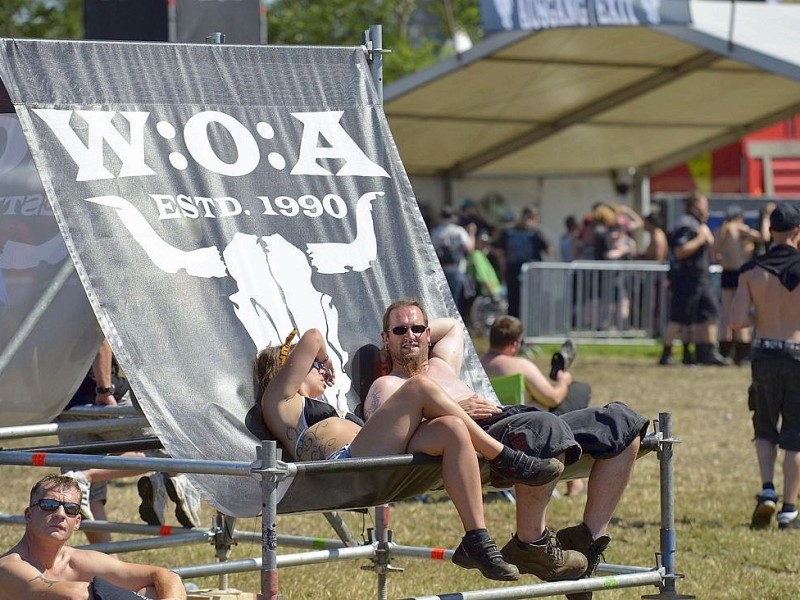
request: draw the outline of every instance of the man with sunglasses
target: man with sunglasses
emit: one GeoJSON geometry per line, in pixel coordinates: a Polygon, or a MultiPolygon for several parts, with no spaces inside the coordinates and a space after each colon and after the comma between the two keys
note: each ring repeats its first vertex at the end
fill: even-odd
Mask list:
{"type": "MultiPolygon", "coordinates": [[[[603,408],[589,408],[570,412],[572,422],[568,423],[564,417],[525,406],[501,407],[475,393],[460,378],[464,349],[463,326],[456,319],[440,318],[429,322],[422,306],[413,298],[393,302],[384,312],[381,335],[388,374],[378,378],[368,392],[363,408],[367,417],[411,377],[424,376],[436,382],[474,419],[492,436],[511,447],[541,458],[558,458],[568,465],[579,459],[583,450],[596,458],[591,475],[583,521],[578,525],[555,532],[546,527],[546,510],[557,480],[542,486],[517,485],[517,531],[501,551],[506,561],[515,564],[522,573],[533,574],[546,582],[591,576],[610,540],[606,529],[630,477],[641,439],[646,433],[648,420],[617,402],[603,408]]],[[[591,592],[567,595],[572,600],[591,598],[591,592]]]]}
{"type": "Polygon", "coordinates": [[[11,549],[0,557],[0,600],[35,597],[44,600],[93,600],[97,598],[112,600],[124,600],[146,597],[162,600],[186,600],[186,592],[179,576],[166,568],[124,562],[99,552],[79,549],[66,545],[73,532],[80,527],[81,517],[80,513],[81,491],[76,481],[70,477],[52,474],[37,482],[31,490],[29,506],[24,510],[25,532],[21,540],[11,549]],[[134,592],[148,594],[141,596],[134,592]]]}

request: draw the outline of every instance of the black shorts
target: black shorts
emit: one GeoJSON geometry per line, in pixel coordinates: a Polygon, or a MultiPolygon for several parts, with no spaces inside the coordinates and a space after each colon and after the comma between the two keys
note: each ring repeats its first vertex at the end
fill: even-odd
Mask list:
{"type": "Polygon", "coordinates": [[[636,413],[622,403],[614,402],[604,407],[594,407],[571,411],[560,416],[542,411],[530,406],[506,406],[502,413],[478,422],[492,437],[511,447],[542,458],[552,458],[564,452],[566,465],[572,464],[585,452],[595,458],[611,458],[619,454],[638,437],[643,438],[649,423],[648,419],[636,413]]]}
{"type": "Polygon", "coordinates": [[[584,382],[572,382],[569,387],[565,399],[556,407],[549,411],[553,414],[560,415],[573,411],[587,408],[591,399],[591,389],[590,385],[584,382]]]}
{"type": "Polygon", "coordinates": [[[637,437],[641,440],[645,437],[649,424],[649,419],[637,413],[621,402],[612,402],[603,407],[591,407],[566,413],[560,417],[569,427],[583,452],[588,454],[596,459],[606,459],[615,457],[624,451],[637,437]]]}
{"type": "Polygon", "coordinates": [[[704,281],[681,279],[677,279],[671,282],[670,307],[670,321],[685,325],[689,325],[702,323],[719,316],[719,308],[717,300],[711,289],[710,284],[704,281]]]}
{"type": "Polygon", "coordinates": [[[751,364],[752,382],[750,393],[751,406],[753,410],[753,423],[755,438],[769,441],[788,451],[800,451],[800,355],[794,352],[757,349],[753,351],[751,364]]]}
{"type": "Polygon", "coordinates": [[[721,289],[736,289],[738,286],[739,274],[739,270],[723,270],[721,274],[721,289]]]}

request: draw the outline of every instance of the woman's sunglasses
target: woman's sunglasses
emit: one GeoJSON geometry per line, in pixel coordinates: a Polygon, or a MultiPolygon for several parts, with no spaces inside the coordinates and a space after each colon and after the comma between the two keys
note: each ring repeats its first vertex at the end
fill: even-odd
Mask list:
{"type": "Polygon", "coordinates": [[[80,504],[72,502],[63,502],[53,499],[45,498],[40,500],[29,506],[37,506],[42,510],[46,512],[54,512],[58,510],[59,506],[63,506],[65,514],[72,517],[77,516],[80,512],[80,504]]]}
{"type": "Polygon", "coordinates": [[[409,329],[416,335],[421,334],[426,331],[427,327],[426,325],[413,325],[411,326],[397,326],[390,329],[391,333],[398,336],[404,336],[409,329]]]}

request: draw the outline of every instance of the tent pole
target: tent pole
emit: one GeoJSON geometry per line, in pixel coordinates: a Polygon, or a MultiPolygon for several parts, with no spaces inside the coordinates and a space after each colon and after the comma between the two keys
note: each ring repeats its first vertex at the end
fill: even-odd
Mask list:
{"type": "Polygon", "coordinates": [[[58,272],[46,289],[37,304],[26,317],[15,334],[0,354],[0,376],[4,372],[19,349],[26,340],[66,282],[74,272],[74,265],[68,257],[58,272]]]}
{"type": "Polygon", "coordinates": [[[261,579],[261,593],[258,600],[281,600],[282,597],[279,592],[279,574],[277,566],[277,489],[278,485],[277,464],[277,443],[272,440],[263,440],[260,449],[260,455],[259,459],[261,480],[262,494],[262,556],[261,579]]]}
{"type": "Polygon", "coordinates": [[[382,25],[374,24],[362,33],[362,40],[366,47],[367,54],[367,58],[370,68],[370,72],[377,91],[379,103],[383,105],[383,54],[384,50],[382,44],[382,25]]]}

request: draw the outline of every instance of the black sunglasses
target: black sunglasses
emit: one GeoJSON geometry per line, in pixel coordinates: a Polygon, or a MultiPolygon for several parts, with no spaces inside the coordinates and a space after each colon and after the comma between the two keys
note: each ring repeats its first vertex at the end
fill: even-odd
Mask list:
{"type": "Polygon", "coordinates": [[[416,335],[421,334],[426,331],[427,327],[426,325],[421,325],[417,325],[407,326],[397,326],[390,329],[389,331],[395,335],[399,336],[403,336],[409,330],[416,335]]]}
{"type": "Polygon", "coordinates": [[[54,512],[58,510],[59,506],[62,506],[66,515],[74,517],[80,513],[80,504],[73,502],[63,502],[53,499],[45,498],[40,500],[29,506],[37,506],[42,510],[46,512],[54,512]]]}

